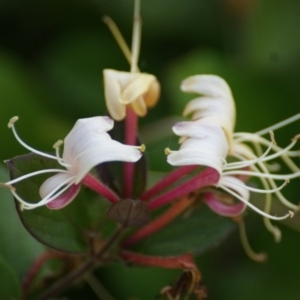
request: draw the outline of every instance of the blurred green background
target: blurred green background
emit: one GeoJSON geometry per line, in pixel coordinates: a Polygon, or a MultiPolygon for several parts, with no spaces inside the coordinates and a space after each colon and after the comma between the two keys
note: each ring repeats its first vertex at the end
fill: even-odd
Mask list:
{"type": "MultiPolygon", "coordinates": [[[[163,149],[171,144],[175,147],[177,140],[171,133],[172,117],[179,117],[184,106],[192,96],[180,93],[179,84],[187,76],[198,74],[216,74],[225,78],[231,87],[236,101],[237,111],[237,131],[254,132],[288,117],[300,111],[299,91],[300,83],[300,0],[256,0],[142,0],[143,35],[139,65],[142,71],[156,75],[161,83],[162,91],[160,102],[141,122],[141,135],[147,143],[150,168],[155,171],[164,171],[171,168],[166,165],[163,149]],[[156,135],[148,136],[148,129],[155,124],[161,124],[156,135]],[[164,123],[156,123],[163,119],[164,123]]],[[[10,118],[16,115],[20,117],[17,128],[23,139],[36,148],[50,152],[55,141],[64,137],[78,118],[105,114],[102,72],[104,68],[129,70],[129,66],[108,30],[101,20],[103,15],[109,15],[115,20],[130,45],[131,39],[133,0],[0,0],[0,133],[1,137],[0,158],[4,160],[26,152],[15,140],[7,125],[10,118]]],[[[283,241],[279,244],[275,244],[259,218],[250,213],[247,219],[249,238],[254,249],[266,251],[269,255],[268,262],[260,265],[249,260],[242,251],[237,232],[219,248],[197,259],[211,299],[233,300],[238,299],[299,299],[300,264],[298,254],[300,247],[299,222],[294,231],[283,226],[283,241]]],[[[12,199],[6,190],[1,189],[0,254],[17,276],[14,280],[20,280],[32,260],[42,249],[22,228],[13,206],[12,199]]],[[[154,299],[161,287],[169,284],[179,273],[174,272],[113,265],[103,268],[99,273],[105,285],[117,299],[154,299]]],[[[300,132],[298,122],[276,132],[277,144],[285,146],[295,134],[300,132]]],[[[285,189],[285,194],[295,203],[299,203],[299,180],[285,189]]],[[[1,182],[8,175],[1,169],[1,182]]]]}

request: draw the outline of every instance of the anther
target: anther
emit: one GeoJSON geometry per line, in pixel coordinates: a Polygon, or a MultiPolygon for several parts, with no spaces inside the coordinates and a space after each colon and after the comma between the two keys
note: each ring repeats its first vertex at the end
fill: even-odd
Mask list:
{"type": "Polygon", "coordinates": [[[294,212],[290,211],[288,212],[290,213],[288,213],[291,219],[292,218],[294,217],[294,212]]]}
{"type": "Polygon", "coordinates": [[[22,211],[23,211],[25,207],[24,204],[25,203],[20,203],[19,207],[21,212],[22,211]]]}
{"type": "Polygon", "coordinates": [[[0,186],[3,187],[5,187],[12,191],[15,191],[16,190],[15,187],[14,187],[11,185],[4,183],[0,182],[0,186]]]}
{"type": "Polygon", "coordinates": [[[8,128],[12,128],[15,122],[18,121],[19,117],[17,116],[15,116],[11,118],[8,124],[8,128]]]}
{"type": "Polygon", "coordinates": [[[58,140],[53,146],[54,149],[58,149],[63,143],[63,141],[62,140],[58,140]]]}
{"type": "Polygon", "coordinates": [[[140,145],[139,149],[142,153],[143,152],[147,149],[146,148],[145,144],[141,144],[143,145],[140,145]]]}
{"type": "Polygon", "coordinates": [[[271,142],[275,145],[277,145],[275,138],[274,132],[272,131],[270,131],[269,134],[270,134],[271,142]]]}
{"type": "Polygon", "coordinates": [[[296,140],[300,139],[300,134],[298,134],[292,138],[292,141],[298,141],[296,140]]]}
{"type": "Polygon", "coordinates": [[[165,148],[165,152],[164,150],[165,154],[165,155],[169,155],[172,151],[171,152],[170,148],[165,148]]]}

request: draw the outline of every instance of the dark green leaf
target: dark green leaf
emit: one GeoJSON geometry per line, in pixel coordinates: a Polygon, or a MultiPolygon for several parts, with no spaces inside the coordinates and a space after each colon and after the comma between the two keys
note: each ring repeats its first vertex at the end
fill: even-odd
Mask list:
{"type": "Polygon", "coordinates": [[[16,274],[13,271],[8,264],[4,261],[2,257],[0,255],[0,283],[1,281],[0,290],[0,299],[19,299],[19,298],[21,294],[20,283],[18,282],[16,274]]]}
{"type": "MultiPolygon", "coordinates": [[[[87,251],[89,238],[93,235],[97,226],[107,220],[106,215],[107,207],[107,203],[98,197],[92,192],[82,187],[80,193],[72,203],[63,209],[59,210],[51,210],[46,207],[42,207],[31,210],[25,210],[21,211],[17,202],[17,209],[22,222],[26,229],[38,240],[42,243],[48,246],[61,251],[78,253],[87,251]]],[[[57,168],[59,167],[55,161],[39,156],[31,154],[14,158],[6,162],[10,170],[11,178],[16,178],[25,174],[42,169],[57,168]]],[[[42,183],[49,175],[39,175],[27,179],[16,184],[17,192],[27,201],[37,202],[40,198],[39,193],[39,188],[42,183]]],[[[101,228],[102,231],[106,231],[106,228],[101,228]]]]}
{"type": "MultiPolygon", "coordinates": [[[[1,235],[0,244],[1,254],[4,260],[8,262],[20,278],[23,277],[29,266],[33,261],[45,248],[31,236],[27,232],[22,225],[15,209],[15,205],[9,190],[1,187],[0,192],[1,205],[0,206],[1,213],[0,224],[0,237],[1,235]],[[17,240],[17,246],[15,245],[17,240]]],[[[4,172],[4,168],[0,167],[0,181],[4,182],[9,180],[7,172],[4,172]]]]}
{"type": "Polygon", "coordinates": [[[135,246],[135,250],[145,254],[154,255],[178,255],[184,253],[202,254],[204,252],[214,247],[216,247],[232,232],[235,227],[234,223],[229,219],[217,215],[210,210],[206,206],[202,205],[195,209],[192,214],[187,217],[180,217],[164,228],[135,246]]]}

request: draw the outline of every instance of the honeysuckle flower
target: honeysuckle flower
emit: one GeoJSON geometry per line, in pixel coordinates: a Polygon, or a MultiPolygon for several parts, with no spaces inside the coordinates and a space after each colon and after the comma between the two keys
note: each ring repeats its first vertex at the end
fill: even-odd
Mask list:
{"type": "Polygon", "coordinates": [[[300,170],[293,161],[291,157],[300,155],[300,151],[291,151],[300,136],[293,137],[292,142],[284,149],[276,145],[272,130],[279,128],[300,118],[300,114],[257,133],[233,133],[235,121],[235,105],[230,89],[224,80],[215,75],[195,75],[183,81],[181,89],[188,92],[197,92],[203,95],[188,103],[184,111],[184,115],[192,114],[192,121],[178,123],[173,126],[174,133],[179,136],[180,149],[176,152],[166,148],[167,160],[170,164],[176,166],[199,165],[213,168],[219,173],[220,177],[215,187],[219,188],[241,201],[243,205],[236,204],[229,207],[225,204],[218,201],[218,197],[213,197],[212,193],[205,193],[206,202],[215,212],[225,216],[233,216],[241,214],[247,205],[265,217],[264,221],[268,230],[272,232],[276,241],[280,240],[280,230],[270,223],[270,219],[281,220],[294,214],[291,210],[286,216],[279,217],[270,215],[271,201],[271,194],[274,193],[281,202],[289,209],[295,211],[299,211],[299,206],[288,201],[280,191],[289,180],[300,176],[300,170]],[[268,162],[280,157],[293,173],[283,175],[270,173],[279,165],[269,165],[268,162]],[[250,203],[250,191],[265,194],[265,210],[261,210],[250,203]],[[240,177],[258,177],[263,185],[262,189],[249,187],[240,177]],[[271,142],[261,136],[269,131],[271,135],[271,142]],[[283,180],[283,185],[277,186],[275,182],[277,180],[283,180]],[[227,163],[228,157],[232,157],[235,161],[227,163]],[[247,143],[253,145],[253,150],[247,143]],[[265,153],[262,148],[266,148],[265,153]]]}
{"type": "Polygon", "coordinates": [[[103,70],[106,105],[108,110],[112,118],[119,121],[123,119],[126,115],[126,106],[129,104],[136,114],[141,117],[146,115],[147,109],[155,105],[158,99],[160,92],[160,86],[155,76],[150,74],[133,72],[125,72],[108,69],[103,70]]]}
{"type": "Polygon", "coordinates": [[[160,85],[155,76],[150,74],[140,73],[138,66],[138,60],[140,48],[141,36],[140,0],[135,0],[132,46],[130,51],[120,32],[114,22],[108,17],[104,17],[104,22],[107,24],[127,59],[131,67],[130,72],[119,71],[110,69],[106,69],[103,71],[104,83],[105,97],[107,108],[112,118],[118,121],[123,119],[126,115],[126,106],[130,106],[137,115],[142,117],[146,115],[147,109],[155,105],[158,100],[160,93],[160,85]]]}
{"type": "Polygon", "coordinates": [[[93,167],[103,162],[116,161],[135,162],[140,159],[144,146],[131,146],[122,144],[112,139],[107,132],[113,128],[114,122],[110,117],[98,117],[79,119],[64,140],[64,150],[61,158],[59,152],[59,147],[63,142],[61,141],[55,143],[56,155],[53,155],[41,152],[27,145],[17,134],[14,124],[18,119],[18,117],[12,118],[7,126],[12,129],[16,138],[20,144],[30,151],[41,156],[55,160],[64,168],[61,169],[46,169],[31,173],[2,184],[9,187],[14,196],[21,204],[23,209],[33,209],[45,205],[49,208],[54,209],[59,209],[67,205],[75,198],[79,191],[81,182],[93,167]],[[41,186],[39,192],[42,199],[36,203],[30,203],[21,198],[17,193],[13,185],[27,178],[44,173],[57,173],[46,180],[41,186]]]}

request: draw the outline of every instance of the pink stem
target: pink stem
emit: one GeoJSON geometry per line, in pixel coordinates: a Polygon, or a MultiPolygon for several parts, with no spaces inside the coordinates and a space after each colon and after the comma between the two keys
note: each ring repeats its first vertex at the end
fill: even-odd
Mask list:
{"type": "Polygon", "coordinates": [[[197,268],[193,260],[193,258],[191,254],[183,254],[178,256],[168,257],[159,257],[144,255],[137,253],[125,250],[121,250],[119,254],[123,259],[132,263],[133,263],[144,266],[148,266],[165,268],[176,269],[174,268],[185,269],[197,269],[197,268]]]}
{"type": "Polygon", "coordinates": [[[214,169],[209,167],[193,178],[172,189],[161,195],[160,195],[152,200],[148,204],[149,209],[152,210],[156,209],[174,200],[191,192],[207,186],[215,185],[218,181],[220,176],[218,172],[214,169]]]}
{"type": "Polygon", "coordinates": [[[81,183],[93,190],[104,197],[112,203],[115,203],[119,201],[120,199],[118,195],[114,193],[111,189],[102,183],[96,178],[92,175],[91,174],[87,174],[82,180],[81,183]]]}
{"type": "MultiPolygon", "coordinates": [[[[125,125],[125,141],[124,139],[125,144],[130,145],[136,145],[136,136],[137,132],[138,120],[137,116],[130,106],[127,106],[126,112],[125,125]]],[[[129,162],[125,162],[124,167],[124,189],[123,194],[125,198],[131,197],[132,195],[133,184],[134,172],[134,167],[135,167],[134,163],[129,162]]]]}
{"type": "Polygon", "coordinates": [[[164,227],[172,221],[192,204],[195,202],[188,197],[183,197],[177,202],[168,209],[156,219],[150,222],[144,226],[142,227],[131,236],[126,239],[122,244],[123,246],[127,247],[153,234],[158,231],[162,228],[164,227]]]}
{"type": "Polygon", "coordinates": [[[187,174],[199,167],[200,166],[196,166],[192,165],[190,166],[186,166],[180,167],[176,169],[163,178],[148,190],[143,194],[140,197],[140,199],[145,201],[149,200],[152,196],[156,195],[162,190],[168,187],[168,186],[187,174]]]}

